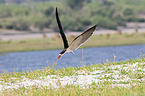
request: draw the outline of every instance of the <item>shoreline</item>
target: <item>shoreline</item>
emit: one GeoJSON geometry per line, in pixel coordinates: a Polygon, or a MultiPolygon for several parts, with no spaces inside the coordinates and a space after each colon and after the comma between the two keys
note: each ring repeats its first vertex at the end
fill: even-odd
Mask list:
{"type": "MultiPolygon", "coordinates": [[[[52,30],[48,29],[45,30],[41,31],[43,32],[36,30],[38,31],[32,30],[34,31],[25,31],[9,30],[0,30],[0,39],[1,41],[16,40],[30,39],[33,38],[33,39],[40,38],[44,38],[44,33],[46,37],[49,38],[57,34],[58,36],[59,34],[59,32],[53,32],[52,30]]],[[[95,32],[93,33],[94,35],[107,34],[114,34],[119,30],[102,29],[100,30],[93,31],[95,32]]],[[[123,28],[125,29],[120,29],[119,31],[123,34],[131,34],[136,33],[136,29],[134,28],[123,28]]],[[[65,32],[66,36],[74,35],[75,36],[79,35],[83,32],[73,32],[67,31],[69,32],[65,32]]],[[[137,32],[139,33],[143,33],[145,32],[145,28],[138,28],[137,32]]]]}
{"type": "MultiPolygon", "coordinates": [[[[19,52],[25,52],[38,51],[45,51],[58,50],[62,50],[62,48],[56,49],[58,48],[54,49],[46,49],[42,50],[44,49],[40,50],[27,50],[23,51],[25,50],[21,51],[12,51],[0,52],[0,56],[2,54],[8,53],[19,52]]],[[[119,45],[115,45],[105,46],[101,46],[87,47],[82,47],[85,48],[89,48],[102,47],[109,47],[122,46],[127,46],[140,45],[145,45],[145,43],[141,44],[133,44],[119,45]]]]}
{"type": "MultiPolygon", "coordinates": [[[[1,53],[6,52],[16,52],[33,51],[49,50],[53,50],[62,49],[62,42],[58,34],[57,36],[56,36],[49,38],[26,39],[20,40],[14,40],[4,41],[0,41],[0,51],[1,53]]],[[[135,34],[111,34],[95,35],[91,36],[91,38],[80,48],[85,48],[100,47],[111,46],[115,46],[132,45],[136,45],[145,44],[145,34],[141,33],[137,33],[135,34]]],[[[71,41],[76,37],[72,35],[70,36],[68,36],[68,42],[71,43],[71,41]]]]}

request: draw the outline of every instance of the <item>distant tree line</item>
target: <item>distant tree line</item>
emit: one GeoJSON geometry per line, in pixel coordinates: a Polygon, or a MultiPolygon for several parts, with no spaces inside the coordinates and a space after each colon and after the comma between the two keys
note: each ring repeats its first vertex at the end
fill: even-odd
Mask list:
{"type": "MultiPolygon", "coordinates": [[[[29,30],[32,28],[30,27],[39,28],[41,31],[45,28],[50,28],[54,30],[55,31],[57,31],[57,26],[55,18],[55,8],[58,7],[60,18],[63,24],[63,28],[66,30],[73,31],[81,31],[85,28],[89,26],[94,24],[98,24],[99,27],[111,29],[117,29],[118,26],[125,26],[126,22],[145,22],[144,18],[139,18],[139,14],[145,13],[145,8],[144,3],[145,5],[145,0],[132,0],[132,2],[127,0],[76,0],[63,0],[63,2],[57,2],[53,1],[47,2],[31,2],[31,0],[27,0],[30,2],[22,5],[13,4],[9,5],[2,4],[1,2],[4,2],[4,0],[0,0],[0,24],[0,28],[10,29],[21,30],[29,30]]],[[[15,1],[21,2],[24,0],[16,0],[15,1]]],[[[36,0],[34,1],[38,1],[40,0],[36,0]]]]}
{"type": "MultiPolygon", "coordinates": [[[[0,0],[0,5],[1,3],[8,4],[19,4],[26,3],[31,1],[32,2],[40,2],[53,1],[53,0],[0,0]]],[[[56,1],[61,1],[59,0],[54,0],[56,1]]]]}

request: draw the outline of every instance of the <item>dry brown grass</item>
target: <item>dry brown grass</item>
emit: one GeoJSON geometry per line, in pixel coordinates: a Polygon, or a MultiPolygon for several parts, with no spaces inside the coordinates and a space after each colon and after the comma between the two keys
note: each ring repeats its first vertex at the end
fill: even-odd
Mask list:
{"type": "MultiPolygon", "coordinates": [[[[46,50],[59,49],[63,48],[63,43],[59,35],[57,34],[55,35],[51,38],[43,38],[35,39],[19,40],[14,40],[4,41],[0,41],[0,52],[5,52],[22,51],[29,51],[42,50],[46,50]]],[[[94,35],[90,37],[90,39],[82,46],[85,47],[90,47],[107,46],[113,46],[126,45],[141,44],[145,44],[145,37],[144,33],[140,33],[142,34],[120,34],[122,35],[110,34],[94,35]]],[[[72,40],[73,40],[75,36],[68,36],[68,40],[69,44],[70,44],[72,40]]]]}

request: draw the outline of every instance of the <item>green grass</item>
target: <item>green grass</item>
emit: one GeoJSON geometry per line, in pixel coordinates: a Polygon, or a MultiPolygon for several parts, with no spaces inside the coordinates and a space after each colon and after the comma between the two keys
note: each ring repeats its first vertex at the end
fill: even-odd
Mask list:
{"type": "Polygon", "coordinates": [[[136,59],[138,60],[132,59],[127,61],[117,62],[110,62],[102,64],[86,66],[78,67],[65,68],[61,69],[45,68],[41,70],[28,71],[20,73],[16,72],[10,74],[8,73],[2,73],[0,76],[0,88],[2,85],[4,89],[2,90],[0,94],[3,96],[59,96],[99,96],[97,95],[106,96],[144,96],[145,94],[145,60],[144,56],[140,59],[136,59]],[[86,77],[88,76],[93,76],[91,77],[86,77]],[[67,82],[67,84],[63,83],[67,82]],[[69,78],[67,79],[64,78],[69,78]],[[66,81],[68,80],[69,82],[66,81]],[[52,83],[49,82],[54,82],[52,83]],[[90,83],[87,82],[92,82],[90,83]],[[31,83],[29,84],[26,83],[31,83]],[[53,85],[55,84],[56,86],[53,85]]]}
{"type": "Polygon", "coordinates": [[[79,89],[79,87],[77,86],[65,86],[58,89],[48,89],[44,87],[42,88],[36,88],[36,86],[33,86],[29,89],[20,88],[20,89],[12,91],[11,89],[11,91],[7,90],[4,95],[7,96],[17,96],[15,95],[22,96],[144,96],[145,94],[145,85],[136,85],[138,86],[134,86],[130,88],[126,88],[114,87],[113,88],[109,86],[101,86],[103,87],[96,86],[90,87],[86,89],[79,89]]]}
{"type": "MultiPolygon", "coordinates": [[[[0,42],[0,52],[8,52],[25,51],[29,51],[44,50],[61,49],[62,49],[63,45],[61,39],[56,37],[54,38],[44,38],[34,39],[18,40],[1,41],[0,42]]],[[[108,36],[104,34],[105,35],[94,35],[82,46],[85,47],[93,47],[110,46],[126,45],[141,44],[145,44],[145,37],[144,33],[140,34],[127,34],[117,35],[113,34],[108,36]]],[[[69,45],[73,39],[74,38],[68,38],[69,42],[69,45]]]]}

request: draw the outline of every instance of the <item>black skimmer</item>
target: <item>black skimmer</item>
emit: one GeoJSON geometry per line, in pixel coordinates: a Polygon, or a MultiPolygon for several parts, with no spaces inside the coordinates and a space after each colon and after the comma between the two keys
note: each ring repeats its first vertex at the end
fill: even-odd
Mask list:
{"type": "Polygon", "coordinates": [[[62,51],[61,53],[60,51],[60,53],[57,60],[57,62],[59,58],[67,52],[69,52],[74,53],[72,52],[78,49],[78,48],[86,42],[93,33],[97,26],[98,25],[95,25],[84,32],[75,38],[70,45],[69,47],[68,42],[63,30],[62,25],[61,27],[61,22],[59,18],[57,8],[56,9],[56,18],[59,30],[59,31],[61,35],[61,37],[63,41],[64,47],[62,51]]]}

